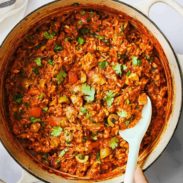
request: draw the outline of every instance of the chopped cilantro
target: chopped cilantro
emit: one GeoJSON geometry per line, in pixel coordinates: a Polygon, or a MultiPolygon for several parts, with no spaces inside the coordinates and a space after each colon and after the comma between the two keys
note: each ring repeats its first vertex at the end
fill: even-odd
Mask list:
{"type": "Polygon", "coordinates": [[[48,111],[48,107],[44,107],[42,110],[43,112],[47,112],[48,111]]]}
{"type": "Polygon", "coordinates": [[[38,99],[42,100],[44,97],[44,93],[41,93],[38,97],[38,99]]]}
{"type": "Polygon", "coordinates": [[[62,128],[60,126],[56,126],[52,128],[51,132],[51,136],[56,136],[54,137],[60,136],[61,132],[62,132],[62,128]]]}
{"type": "Polygon", "coordinates": [[[38,57],[33,61],[37,64],[36,65],[40,67],[41,65],[42,67],[42,62],[40,57],[38,57]]]}
{"type": "Polygon", "coordinates": [[[113,137],[112,139],[111,137],[111,141],[110,139],[109,146],[114,150],[117,146],[118,148],[118,145],[119,141],[117,137],[113,137]]]}
{"type": "Polygon", "coordinates": [[[39,74],[39,70],[36,66],[36,68],[34,68],[33,67],[32,72],[37,75],[39,74]]]}
{"type": "Polygon", "coordinates": [[[55,44],[54,49],[55,52],[61,51],[63,48],[61,45],[55,44]]]}
{"type": "Polygon", "coordinates": [[[97,162],[100,163],[101,163],[100,156],[100,152],[97,152],[96,157],[97,162]]]}
{"type": "Polygon", "coordinates": [[[122,65],[122,68],[124,71],[127,70],[127,66],[126,65],[122,65]]]}
{"type": "Polygon", "coordinates": [[[40,118],[30,117],[31,124],[32,123],[41,122],[41,119],[40,118]]]}
{"type": "Polygon", "coordinates": [[[104,40],[106,38],[103,36],[99,35],[95,35],[96,38],[100,40],[104,40]]]}
{"type": "Polygon", "coordinates": [[[70,149],[66,148],[64,149],[60,152],[58,156],[61,158],[62,157],[67,153],[65,152],[69,152],[67,151],[70,149]]]}
{"type": "Polygon", "coordinates": [[[103,62],[99,62],[98,65],[101,69],[105,69],[108,65],[108,62],[106,61],[101,61],[103,62]]]}
{"type": "Polygon", "coordinates": [[[141,66],[142,62],[139,58],[138,60],[138,57],[134,56],[132,58],[132,64],[135,66],[141,66]]]}
{"type": "Polygon", "coordinates": [[[125,121],[125,125],[128,126],[129,126],[130,122],[130,120],[126,120],[128,121],[125,121]]]}
{"type": "Polygon", "coordinates": [[[60,84],[64,81],[64,78],[66,78],[67,74],[62,68],[59,73],[56,75],[57,83],[60,84]]]}
{"type": "Polygon", "coordinates": [[[14,95],[14,100],[17,104],[21,104],[22,102],[23,95],[19,93],[18,93],[14,95]]]}
{"type": "Polygon", "coordinates": [[[131,72],[130,69],[126,74],[126,76],[130,76],[131,72]]]}
{"type": "Polygon", "coordinates": [[[123,111],[117,112],[118,116],[120,116],[122,118],[126,118],[127,116],[127,112],[125,110],[121,110],[123,111]]]}
{"type": "Polygon", "coordinates": [[[116,94],[112,92],[114,91],[107,91],[106,93],[106,97],[105,95],[104,99],[107,103],[107,105],[109,108],[112,104],[114,100],[115,95],[116,94]]]}
{"type": "Polygon", "coordinates": [[[82,114],[86,114],[88,111],[85,107],[81,107],[80,110],[80,111],[82,114]]]}
{"type": "Polygon", "coordinates": [[[49,59],[48,62],[48,64],[53,66],[54,65],[54,61],[51,59],[49,59]]]}
{"type": "Polygon", "coordinates": [[[122,65],[118,63],[114,65],[113,64],[113,69],[116,73],[117,74],[121,76],[122,74],[122,65]]]}
{"type": "Polygon", "coordinates": [[[78,37],[77,42],[81,45],[82,45],[86,42],[85,41],[82,37],[78,37]]]}
{"type": "Polygon", "coordinates": [[[95,97],[95,89],[90,86],[86,84],[82,84],[82,92],[85,96],[86,94],[85,99],[87,102],[91,102],[94,101],[95,97]]]}
{"type": "Polygon", "coordinates": [[[44,32],[43,36],[45,37],[43,38],[49,39],[53,39],[56,34],[55,32],[50,33],[47,31],[45,32],[44,32]]]}

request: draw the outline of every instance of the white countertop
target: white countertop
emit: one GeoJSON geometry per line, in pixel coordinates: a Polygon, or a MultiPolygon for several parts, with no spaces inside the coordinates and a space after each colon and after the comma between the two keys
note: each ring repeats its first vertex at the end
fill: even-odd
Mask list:
{"type": "MultiPolygon", "coordinates": [[[[182,183],[183,181],[183,121],[183,115],[182,113],[180,121],[173,137],[166,149],[154,164],[147,169],[145,173],[150,183],[182,183]]],[[[164,4],[158,3],[152,7],[150,13],[150,17],[160,28],[165,34],[168,38],[176,52],[183,54],[183,18],[174,11],[171,8],[164,4]]],[[[22,173],[22,169],[9,155],[0,143],[0,178],[8,183],[16,183],[20,178],[22,173]]],[[[44,4],[53,1],[51,0],[29,0],[28,6],[26,11],[26,15],[38,7],[44,4]]],[[[132,4],[142,0],[126,0],[126,2],[132,4]]],[[[183,0],[175,0],[178,2],[183,5],[183,0]]]]}

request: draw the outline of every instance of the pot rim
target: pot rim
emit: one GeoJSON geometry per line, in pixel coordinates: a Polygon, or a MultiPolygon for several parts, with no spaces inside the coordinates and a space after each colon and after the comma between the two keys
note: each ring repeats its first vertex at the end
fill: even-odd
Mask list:
{"type": "MultiPolygon", "coordinates": [[[[136,7],[119,0],[110,0],[126,6],[132,9],[140,14],[150,22],[158,31],[163,37],[168,44],[175,58],[176,64],[177,64],[180,77],[181,81],[180,86],[183,91],[183,75],[181,73],[181,68],[178,59],[177,55],[174,50],[170,42],[167,37],[156,24],[156,23],[152,21],[149,17],[136,7]]],[[[168,146],[168,145],[173,137],[180,121],[181,115],[183,112],[183,92],[182,93],[181,102],[181,106],[179,111],[178,114],[179,117],[178,118],[175,129],[174,129],[172,134],[169,139],[167,144],[164,147],[160,154],[155,158],[153,162],[152,162],[145,168],[144,169],[145,171],[151,167],[161,156],[167,148],[168,146]]],[[[11,30],[6,36],[2,42],[1,46],[0,44],[0,49],[2,49],[3,45],[9,36],[14,30],[17,27],[28,17],[34,13],[42,9],[42,8],[46,8],[46,7],[51,5],[52,4],[57,3],[57,1],[52,1],[37,8],[28,14],[14,26],[11,30]]],[[[32,175],[42,181],[46,182],[50,183],[49,182],[42,178],[36,175],[32,172],[22,163],[18,161],[6,146],[5,144],[7,144],[1,139],[1,135],[0,137],[0,142],[1,142],[3,146],[9,154],[16,162],[19,166],[32,175]]],[[[153,35],[155,38],[157,37],[153,34],[153,35]]],[[[127,12],[126,14],[128,15],[127,12]]],[[[142,21],[141,23],[143,24],[142,21]]],[[[147,25],[146,27],[148,28],[147,25]]],[[[63,0],[59,0],[61,1],[63,0]]]]}

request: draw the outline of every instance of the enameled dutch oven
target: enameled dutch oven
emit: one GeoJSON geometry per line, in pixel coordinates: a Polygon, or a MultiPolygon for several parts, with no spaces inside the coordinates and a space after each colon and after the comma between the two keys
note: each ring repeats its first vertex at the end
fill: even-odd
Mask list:
{"type": "MultiPolygon", "coordinates": [[[[61,1],[56,1],[44,6],[41,8],[35,11],[23,19],[9,34],[4,41],[0,49],[0,119],[0,138],[3,144],[7,150],[16,161],[24,168],[29,172],[39,178],[45,181],[50,182],[56,183],[63,182],[61,183],[87,182],[91,182],[88,180],[69,180],[65,178],[49,172],[45,170],[35,162],[32,159],[24,150],[21,146],[15,139],[13,135],[8,126],[8,122],[6,114],[6,110],[7,108],[5,98],[4,81],[6,74],[6,72],[11,60],[10,61],[11,56],[15,50],[22,36],[25,35],[28,30],[39,22],[47,17],[60,11],[62,7],[70,5],[74,3],[83,4],[85,5],[90,4],[95,4],[99,6],[104,5],[110,8],[123,12],[141,22],[154,36],[159,42],[168,61],[164,66],[165,72],[167,66],[169,70],[169,75],[171,78],[173,90],[172,91],[172,106],[171,113],[162,131],[151,149],[145,154],[143,153],[139,158],[139,162],[142,166],[143,169],[145,169],[154,162],[157,158],[163,151],[167,145],[171,138],[177,125],[181,113],[182,103],[182,89],[181,71],[180,66],[181,64],[183,69],[183,56],[177,56],[173,50],[169,42],[166,38],[158,28],[148,17],[149,10],[152,5],[157,2],[163,2],[168,4],[174,8],[177,11],[183,15],[183,8],[176,3],[172,0],[147,0],[141,4],[137,4],[135,8],[128,5],[123,2],[114,0],[59,0],[61,1]]],[[[119,175],[110,179],[101,181],[99,182],[111,183],[115,183],[123,181],[123,176],[119,175]]],[[[19,182],[25,182],[25,179],[21,178],[23,179],[19,182]]],[[[26,181],[27,183],[27,176],[26,181]]]]}

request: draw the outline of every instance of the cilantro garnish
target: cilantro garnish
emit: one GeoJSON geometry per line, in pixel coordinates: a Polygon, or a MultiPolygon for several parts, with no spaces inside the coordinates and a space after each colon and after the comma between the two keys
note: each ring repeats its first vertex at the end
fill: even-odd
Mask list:
{"type": "Polygon", "coordinates": [[[115,95],[116,94],[112,92],[114,91],[107,91],[106,93],[106,97],[105,95],[104,99],[107,103],[107,105],[109,108],[112,104],[114,100],[115,95]]]}
{"type": "Polygon", "coordinates": [[[48,107],[44,107],[42,110],[43,112],[47,112],[48,111],[48,107]]]}
{"type": "Polygon", "coordinates": [[[113,64],[113,69],[116,73],[117,74],[121,76],[122,74],[122,65],[118,63],[114,65],[113,64]]]}
{"type": "Polygon", "coordinates": [[[45,94],[43,93],[41,93],[38,97],[38,99],[42,100],[43,99],[45,94]]]}
{"type": "Polygon", "coordinates": [[[106,39],[105,38],[105,37],[100,35],[95,35],[96,38],[100,40],[106,39]]]}
{"type": "Polygon", "coordinates": [[[122,68],[124,71],[127,70],[127,66],[125,65],[126,64],[122,65],[122,68]]]}
{"type": "Polygon", "coordinates": [[[135,66],[141,66],[142,62],[139,58],[138,60],[138,57],[134,56],[132,58],[132,64],[135,66]]]}
{"type": "Polygon", "coordinates": [[[80,111],[82,114],[87,114],[88,110],[84,107],[82,107],[81,106],[80,111]]]}
{"type": "Polygon", "coordinates": [[[63,48],[61,45],[55,44],[54,49],[55,52],[61,51],[63,48]]]}
{"type": "Polygon", "coordinates": [[[86,84],[83,84],[82,87],[82,92],[85,96],[85,100],[88,102],[90,102],[94,101],[95,97],[95,89],[90,86],[86,84]]]}
{"type": "Polygon", "coordinates": [[[64,78],[66,78],[67,74],[62,68],[59,73],[56,75],[57,83],[60,84],[64,81],[64,78]]]}
{"type": "Polygon", "coordinates": [[[54,61],[50,59],[48,60],[48,64],[53,66],[54,65],[54,61]]]}
{"type": "Polygon", "coordinates": [[[77,42],[81,45],[82,45],[86,42],[85,41],[82,37],[78,37],[77,42]]]}
{"type": "Polygon", "coordinates": [[[64,156],[69,149],[67,148],[63,149],[59,154],[59,156],[60,158],[64,156]]]}
{"type": "Polygon", "coordinates": [[[101,69],[105,69],[108,65],[108,62],[106,61],[101,61],[103,62],[99,62],[98,65],[101,69]]]}
{"type": "Polygon", "coordinates": [[[41,65],[42,67],[42,62],[40,57],[38,57],[33,61],[37,64],[36,65],[40,67],[41,65]]]}
{"type": "Polygon", "coordinates": [[[44,38],[49,39],[53,39],[56,34],[55,32],[50,33],[48,31],[44,32],[43,36],[44,34],[44,38]]]}
{"type": "Polygon", "coordinates": [[[126,120],[128,121],[125,121],[125,125],[128,126],[129,126],[130,122],[130,120],[126,120]]]}
{"type": "Polygon", "coordinates": [[[120,116],[122,118],[126,118],[127,116],[127,112],[125,110],[121,110],[123,111],[117,112],[118,116],[120,116]]]}
{"type": "Polygon", "coordinates": [[[126,76],[130,76],[131,72],[130,69],[126,74],[126,76]]]}
{"type": "Polygon", "coordinates": [[[41,119],[40,118],[30,117],[31,124],[32,123],[41,122],[41,119]]]}
{"type": "Polygon", "coordinates": [[[96,157],[97,162],[100,163],[101,163],[100,156],[100,152],[97,152],[96,157]]]}
{"type": "Polygon", "coordinates": [[[39,70],[36,66],[36,68],[34,68],[33,67],[32,72],[34,72],[34,74],[38,75],[39,74],[39,70]]]}
{"type": "Polygon", "coordinates": [[[60,135],[62,131],[62,128],[60,126],[56,126],[52,128],[51,135],[56,137],[60,135]]]}
{"type": "Polygon", "coordinates": [[[119,141],[117,137],[113,137],[113,139],[112,137],[109,143],[109,146],[112,147],[110,148],[114,150],[117,146],[118,148],[118,145],[119,141]]]}

